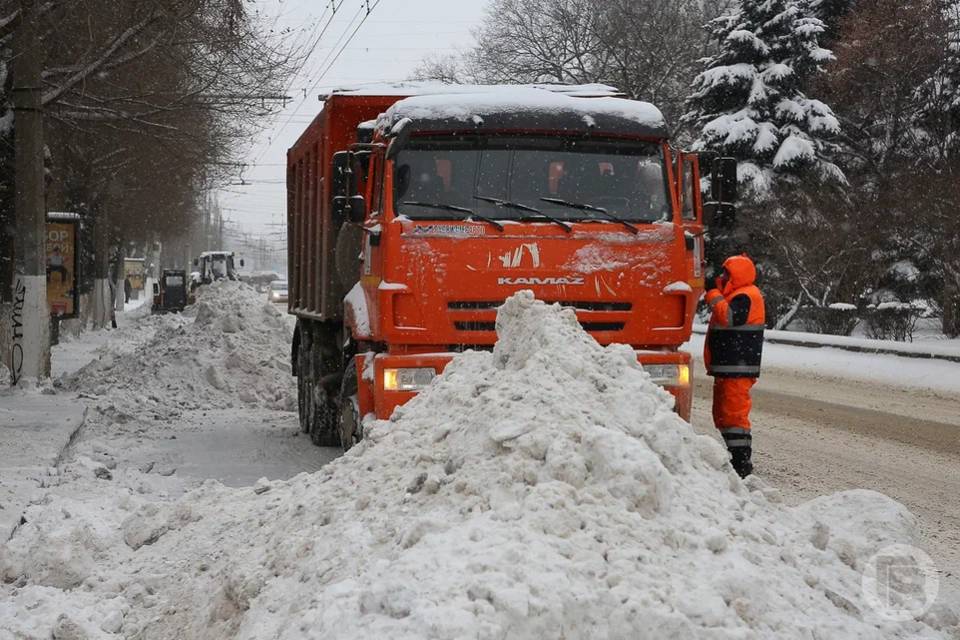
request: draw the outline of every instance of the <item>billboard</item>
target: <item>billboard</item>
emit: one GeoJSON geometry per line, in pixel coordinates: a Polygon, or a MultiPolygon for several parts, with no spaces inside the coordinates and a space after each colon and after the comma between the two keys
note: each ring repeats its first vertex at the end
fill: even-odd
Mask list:
{"type": "Polygon", "coordinates": [[[124,277],[130,281],[131,289],[138,291],[144,289],[145,281],[145,259],[141,258],[124,258],[124,277]]]}
{"type": "Polygon", "coordinates": [[[52,212],[47,214],[45,245],[46,257],[46,285],[48,306],[51,316],[66,319],[78,317],[78,247],[79,215],[71,213],[58,213],[52,212]]]}

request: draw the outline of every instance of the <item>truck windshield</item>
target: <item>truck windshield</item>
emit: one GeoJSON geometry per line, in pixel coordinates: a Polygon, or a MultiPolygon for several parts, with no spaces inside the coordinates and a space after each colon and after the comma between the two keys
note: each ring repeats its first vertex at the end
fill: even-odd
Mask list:
{"type": "Polygon", "coordinates": [[[413,139],[395,158],[394,211],[412,218],[465,218],[470,214],[452,208],[466,209],[487,217],[503,220],[529,218],[531,208],[563,221],[601,220],[610,221],[599,209],[627,221],[652,222],[669,218],[667,191],[659,145],[638,141],[589,141],[557,138],[448,136],[413,139]]]}

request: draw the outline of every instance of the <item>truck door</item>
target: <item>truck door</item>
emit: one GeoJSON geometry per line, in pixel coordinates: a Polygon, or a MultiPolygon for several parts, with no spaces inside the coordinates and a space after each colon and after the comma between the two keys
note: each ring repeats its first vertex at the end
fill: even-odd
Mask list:
{"type": "Polygon", "coordinates": [[[697,154],[679,153],[677,157],[678,170],[680,181],[680,195],[681,215],[685,238],[691,280],[699,280],[699,286],[703,287],[704,251],[704,232],[702,214],[702,196],[700,188],[700,175],[698,158],[697,154]]]}

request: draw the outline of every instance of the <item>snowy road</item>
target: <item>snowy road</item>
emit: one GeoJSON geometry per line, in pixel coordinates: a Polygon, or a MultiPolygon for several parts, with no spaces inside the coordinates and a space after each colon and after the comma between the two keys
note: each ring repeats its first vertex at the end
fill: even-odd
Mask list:
{"type": "Polygon", "coordinates": [[[342,453],[336,448],[320,448],[313,446],[308,437],[300,434],[296,414],[269,410],[226,409],[215,411],[197,411],[185,413],[174,429],[146,430],[140,433],[134,447],[129,446],[129,437],[122,435],[112,438],[103,433],[85,432],[71,450],[71,454],[89,455],[97,449],[108,451],[119,466],[131,467],[163,474],[174,473],[190,488],[207,479],[214,479],[228,486],[239,487],[253,485],[261,476],[271,480],[286,480],[301,472],[313,472],[342,453]]]}
{"type": "MultiPolygon", "coordinates": [[[[787,502],[796,503],[821,495],[853,488],[872,489],[886,494],[905,504],[920,519],[920,530],[926,549],[940,569],[945,596],[960,597],[960,398],[927,390],[884,385],[771,367],[766,369],[754,392],[755,406],[753,414],[757,472],[782,491],[787,502]]],[[[709,379],[700,368],[694,408],[693,424],[702,431],[711,432],[709,379]]]]}

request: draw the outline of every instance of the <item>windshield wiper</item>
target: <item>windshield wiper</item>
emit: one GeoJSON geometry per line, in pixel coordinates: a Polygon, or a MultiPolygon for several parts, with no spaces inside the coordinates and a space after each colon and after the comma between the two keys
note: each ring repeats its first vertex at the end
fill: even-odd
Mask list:
{"type": "Polygon", "coordinates": [[[638,229],[631,223],[611,213],[604,208],[598,207],[588,204],[570,202],[562,199],[550,197],[540,197],[539,200],[575,209],[599,213],[610,220],[621,224],[634,234],[638,234],[638,229]]]}
{"type": "Polygon", "coordinates": [[[503,225],[495,220],[477,213],[470,209],[453,205],[441,203],[435,203],[415,201],[404,201],[400,203],[404,205],[434,208],[450,211],[460,212],[468,214],[468,218],[475,218],[492,225],[499,231],[504,231],[503,225]]]}
{"type": "Polygon", "coordinates": [[[506,201],[488,196],[474,195],[475,199],[486,201],[501,207],[510,208],[529,212],[534,215],[523,216],[519,220],[526,221],[540,219],[554,223],[560,226],[568,233],[572,231],[572,227],[564,221],[548,215],[533,207],[520,203],[506,201]]]}

